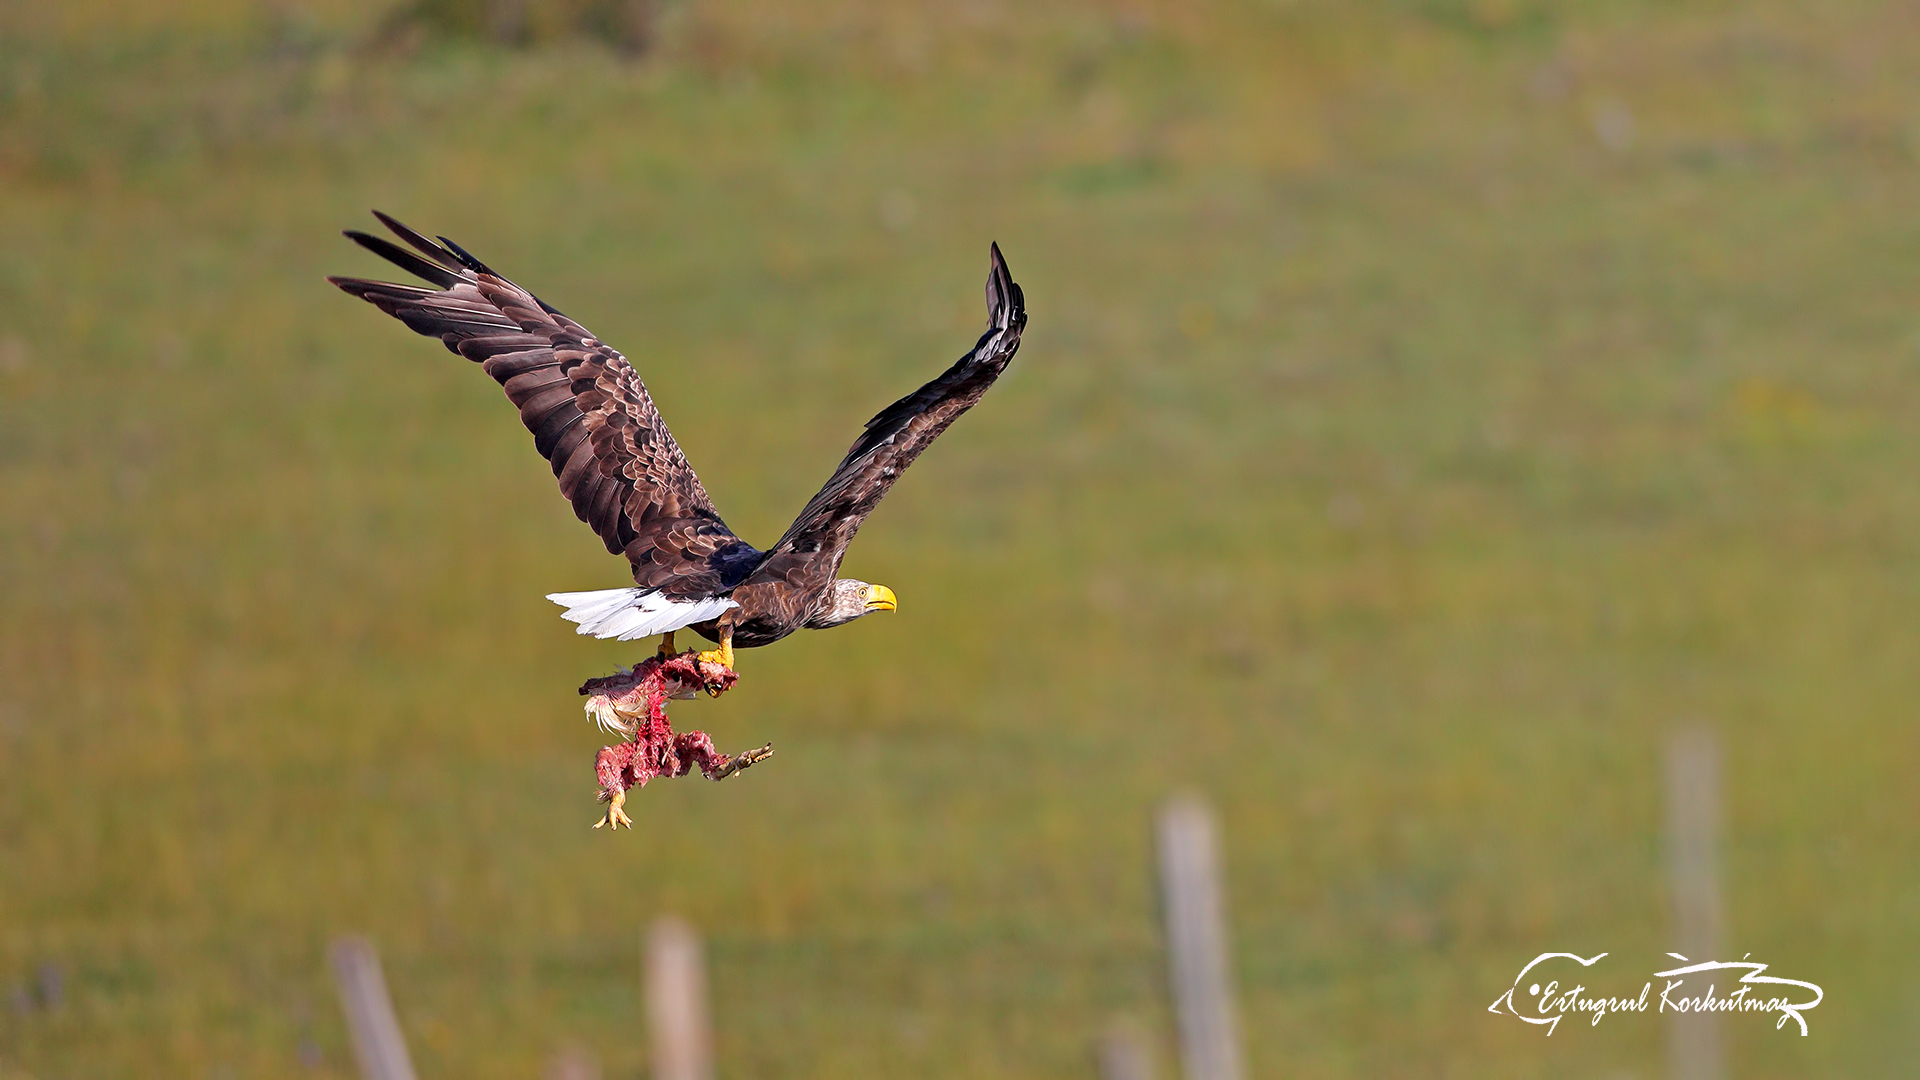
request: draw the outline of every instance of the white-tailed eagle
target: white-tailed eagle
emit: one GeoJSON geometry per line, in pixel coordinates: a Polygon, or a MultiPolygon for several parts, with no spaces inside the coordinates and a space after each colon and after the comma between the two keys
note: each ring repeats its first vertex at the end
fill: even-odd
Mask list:
{"type": "Polygon", "coordinates": [[[428,283],[431,288],[344,277],[327,279],[475,363],[502,385],[579,518],[631,566],[635,587],[549,595],[583,634],[627,640],[663,634],[662,652],[672,652],[672,632],[689,627],[721,647],[700,657],[732,668],[732,649],[768,645],[801,628],[824,629],[897,606],[891,589],[835,575],[858,528],[898,477],[952,422],[975,404],[1016,353],[1026,321],[1023,296],[995,244],[986,289],[989,326],[972,349],[938,377],[874,415],[833,474],[774,545],[762,551],[738,537],[724,523],[627,358],[442,236],[438,244],[376,210],[375,216],[411,249],[356,230],[344,235],[428,283]]]}

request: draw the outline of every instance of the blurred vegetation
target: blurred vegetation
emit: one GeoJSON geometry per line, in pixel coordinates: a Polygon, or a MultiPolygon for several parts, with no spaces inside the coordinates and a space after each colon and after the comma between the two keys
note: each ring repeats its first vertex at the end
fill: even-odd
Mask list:
{"type": "Polygon", "coordinates": [[[374,35],[376,42],[417,50],[425,40],[440,38],[473,39],[505,46],[529,47],[578,37],[608,45],[627,56],[640,57],[653,43],[658,6],[651,0],[533,0],[415,0],[396,9],[374,35]]]}
{"type": "Polygon", "coordinates": [[[638,932],[657,913],[679,911],[709,934],[723,1076],[1091,1076],[1090,1040],[1118,1014],[1168,1036],[1146,831],[1151,806],[1176,787],[1206,792],[1225,823],[1241,1006],[1255,1076],[1657,1076],[1662,1025],[1626,1019],[1545,1039],[1484,1012],[1528,957],[1555,948],[1656,959],[1665,946],[1657,756],[1675,724],[1707,722],[1727,745],[1729,945],[1828,989],[1810,1040],[1730,1022],[1732,1072],[1749,1077],[1892,1075],[1920,1054],[1919,814],[1920,571],[1920,15],[1907,5],[1402,0],[1223,4],[682,0],[659,7],[638,61],[588,35],[528,30],[526,48],[440,33],[391,49],[395,9],[365,2],[73,2],[0,11],[0,1077],[349,1075],[352,1065],[321,958],[332,933],[360,929],[378,940],[422,1076],[528,1077],[562,1044],[591,1046],[612,1078],[640,1075],[638,932]],[[336,235],[373,205],[462,242],[632,355],[731,523],[751,539],[775,537],[873,410],[951,360],[978,332],[987,241],[1000,241],[1032,304],[1027,345],[1006,380],[904,480],[860,536],[847,571],[895,587],[902,611],[744,655],[738,691],[676,712],[732,749],[771,740],[780,756],[727,786],[664,781],[634,799],[635,835],[593,834],[592,729],[572,689],[639,650],[574,638],[542,593],[619,584],[623,571],[573,519],[490,381],[320,280],[379,268],[336,235]]]}

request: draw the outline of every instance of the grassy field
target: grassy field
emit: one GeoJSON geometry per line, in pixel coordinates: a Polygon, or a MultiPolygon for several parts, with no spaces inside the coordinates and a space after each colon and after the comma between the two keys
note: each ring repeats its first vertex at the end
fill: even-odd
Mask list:
{"type": "Polygon", "coordinates": [[[642,1075],[638,938],[655,915],[680,912],[708,935],[722,1077],[1091,1077],[1090,1040],[1116,1016],[1144,1026],[1173,1075],[1147,822],[1168,791],[1199,790],[1221,811],[1250,1072],[1291,1078],[1663,1076],[1661,1024],[1635,1017],[1547,1037],[1484,1010],[1538,951],[1611,951],[1650,971],[1666,947],[1659,752],[1677,725],[1708,724],[1726,746],[1728,946],[1827,988],[1806,1040],[1751,1019],[1727,1025],[1735,1076],[1907,1076],[1920,1056],[1920,492],[1920,14],[1894,3],[1537,3],[1532,0],[1065,5],[673,3],[652,56],[630,64],[591,44],[376,46],[376,3],[0,6],[0,992],[0,1078],[350,1076],[353,1066],[323,963],[329,937],[358,929],[379,942],[422,1077],[531,1077],[560,1045],[588,1046],[612,1078],[642,1075]],[[775,537],[872,411],[952,360],[979,332],[988,240],[999,240],[1030,301],[1031,329],[1010,375],[907,476],[861,534],[846,570],[897,590],[901,612],[744,655],[738,691],[676,712],[732,750],[771,740],[780,755],[726,786],[666,781],[635,795],[636,834],[592,833],[594,731],[572,689],[641,651],[573,637],[542,593],[619,585],[624,571],[572,517],[492,382],[320,280],[379,267],[336,235],[374,205],[461,242],[631,355],[731,524],[753,541],[775,537]],[[65,971],[64,1004],[42,1010],[25,988],[46,963],[65,971]]]}

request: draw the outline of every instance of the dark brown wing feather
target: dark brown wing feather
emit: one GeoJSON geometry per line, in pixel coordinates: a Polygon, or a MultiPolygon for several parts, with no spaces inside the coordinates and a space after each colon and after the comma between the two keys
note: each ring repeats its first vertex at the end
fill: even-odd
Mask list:
{"type": "Polygon", "coordinates": [[[1012,279],[998,248],[993,245],[986,294],[990,325],[973,349],[940,376],[892,404],[871,419],[825,486],[811,499],[750,581],[781,581],[808,588],[820,588],[833,578],[856,531],[895,481],[942,432],[980,399],[1015,355],[1026,320],[1023,292],[1012,279]]]}
{"type": "Polygon", "coordinates": [[[343,290],[367,300],[423,335],[438,337],[450,350],[477,362],[502,385],[580,519],[595,530],[611,553],[627,555],[636,582],[678,600],[707,596],[733,588],[759,564],[763,556],[727,529],[629,361],[578,325],[447,241],[437,244],[378,211],[376,216],[420,255],[365,233],[347,232],[349,238],[437,287],[428,288],[341,277],[327,279],[343,290]]]}

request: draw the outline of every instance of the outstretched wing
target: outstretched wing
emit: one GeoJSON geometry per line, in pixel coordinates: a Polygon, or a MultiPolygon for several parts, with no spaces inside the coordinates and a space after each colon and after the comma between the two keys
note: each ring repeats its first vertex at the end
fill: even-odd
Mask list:
{"type": "Polygon", "coordinates": [[[941,375],[873,416],[825,486],[813,497],[770,553],[761,576],[831,578],[860,525],[902,473],[956,419],[974,405],[999,376],[1016,353],[1026,321],[1023,292],[1012,279],[996,243],[991,250],[991,272],[985,289],[990,325],[973,349],[941,375]]]}
{"type": "Polygon", "coordinates": [[[370,302],[423,335],[437,337],[452,351],[478,363],[503,386],[578,516],[603,540],[609,552],[627,556],[637,583],[674,599],[705,597],[734,587],[760,562],[761,554],[728,530],[628,360],[578,325],[441,237],[440,245],[376,210],[376,217],[419,255],[365,232],[347,231],[348,238],[435,286],[430,288],[343,277],[327,279],[341,289],[370,302]]]}

